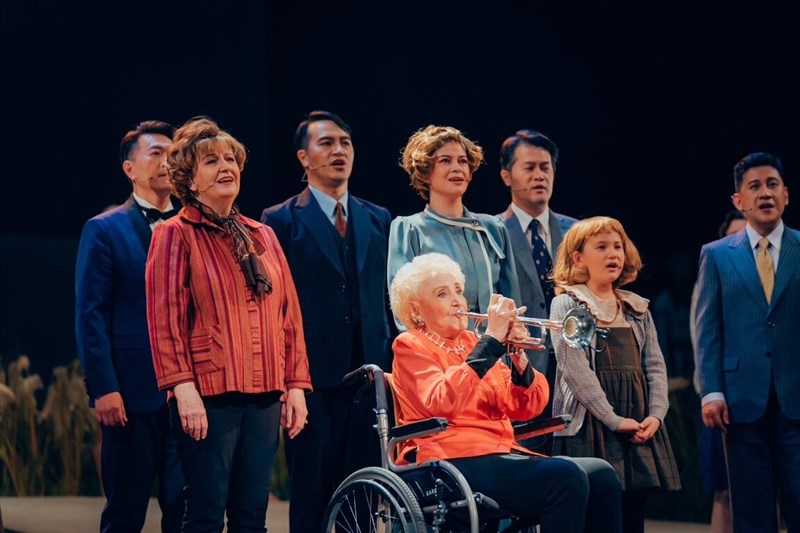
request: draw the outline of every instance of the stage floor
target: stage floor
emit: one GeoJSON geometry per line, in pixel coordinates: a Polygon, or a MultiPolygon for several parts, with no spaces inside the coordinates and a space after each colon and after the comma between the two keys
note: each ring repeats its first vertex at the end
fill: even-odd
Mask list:
{"type": "MultiPolygon", "coordinates": [[[[0,501],[0,508],[6,529],[21,533],[90,533],[99,531],[99,518],[104,502],[104,498],[94,497],[2,497],[0,501]]],[[[710,526],[706,524],[654,521],[647,521],[646,528],[647,533],[666,533],[670,532],[705,533],[710,531],[710,526]]],[[[270,533],[288,533],[288,502],[273,499],[269,504],[267,524],[270,533]]],[[[156,500],[152,499],[143,533],[160,533],[160,511],[156,500]]]]}

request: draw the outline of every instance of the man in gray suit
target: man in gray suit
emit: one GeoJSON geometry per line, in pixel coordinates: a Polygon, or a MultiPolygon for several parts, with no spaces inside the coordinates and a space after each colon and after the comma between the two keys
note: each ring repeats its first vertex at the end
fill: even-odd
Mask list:
{"type": "Polygon", "coordinates": [[[800,297],[800,232],[784,225],[782,215],[788,202],[788,189],[784,186],[782,162],[768,153],[752,153],[735,164],[733,204],[746,216],[747,225],[742,231],[702,246],[698,282],[699,291],[696,324],[698,336],[703,423],[707,426],[719,429],[725,436],[734,528],[736,532],[777,531],[779,523],[776,511],[778,494],[788,531],[797,531],[800,526],[800,362],[800,329],[796,320],[800,297]]]}
{"type": "MultiPolygon", "coordinates": [[[[512,200],[507,210],[501,214],[509,234],[515,260],[521,298],[519,304],[527,307],[526,316],[537,318],[548,318],[552,299],[554,295],[552,282],[548,278],[556,252],[565,232],[576,222],[575,218],[553,212],[549,207],[559,152],[555,143],[542,133],[528,129],[518,131],[503,142],[500,152],[501,178],[510,191],[512,200]]],[[[552,391],[555,373],[555,358],[548,336],[545,350],[527,352],[532,366],[546,375],[552,391]]],[[[541,443],[528,443],[544,453],[549,453],[549,444],[542,449],[541,443]]],[[[551,405],[549,401],[541,417],[550,417],[551,405]]]]}

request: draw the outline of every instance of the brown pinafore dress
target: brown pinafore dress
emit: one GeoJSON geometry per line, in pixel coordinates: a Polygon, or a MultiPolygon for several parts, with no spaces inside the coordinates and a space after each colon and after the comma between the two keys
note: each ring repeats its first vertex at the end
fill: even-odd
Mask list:
{"type": "MultiPolygon", "coordinates": [[[[583,426],[575,436],[555,439],[554,455],[581,456],[591,456],[605,459],[613,466],[625,491],[648,489],[677,490],[681,488],[679,474],[666,429],[663,424],[652,438],[642,445],[630,443],[630,434],[614,432],[597,419],[587,410],[583,426]]],[[[640,421],[647,417],[648,396],[647,383],[637,342],[631,327],[609,327],[606,349],[595,354],[595,372],[610,404],[618,415],[640,421]]]]}

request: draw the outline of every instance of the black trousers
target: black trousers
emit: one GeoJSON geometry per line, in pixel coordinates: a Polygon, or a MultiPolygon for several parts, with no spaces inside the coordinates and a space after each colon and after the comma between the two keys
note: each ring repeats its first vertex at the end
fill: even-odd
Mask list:
{"type": "Polygon", "coordinates": [[[291,486],[289,515],[291,533],[310,533],[320,531],[323,514],[335,490],[347,475],[364,466],[380,466],[380,449],[375,428],[375,395],[372,389],[361,394],[355,404],[357,388],[342,386],[316,390],[306,396],[309,424],[295,439],[285,438],[285,446],[291,486]]]}
{"type": "Polygon", "coordinates": [[[203,398],[208,420],[207,438],[197,441],[183,432],[175,400],[170,402],[174,430],[177,434],[178,448],[186,481],[185,495],[186,507],[182,532],[187,533],[222,532],[227,512],[227,532],[266,532],[266,515],[270,488],[271,474],[279,437],[281,405],[277,395],[228,393],[222,395],[203,398]]]}
{"type": "Polygon", "coordinates": [[[482,493],[495,499],[502,509],[513,513],[526,522],[539,524],[541,533],[594,531],[608,533],[621,532],[621,486],[614,470],[606,461],[595,458],[555,458],[509,454],[497,454],[469,458],[449,459],[466,478],[472,490],[482,493]]]}
{"type": "Polygon", "coordinates": [[[184,509],[183,492],[184,480],[178,457],[175,437],[170,428],[168,406],[164,406],[154,413],[136,414],[128,413],[128,423],[123,427],[111,427],[102,425],[101,472],[102,482],[107,501],[101,515],[100,528],[103,533],[140,531],[144,526],[148,506],[155,480],[158,479],[158,499],[162,514],[161,526],[163,532],[179,532],[184,509]]]}

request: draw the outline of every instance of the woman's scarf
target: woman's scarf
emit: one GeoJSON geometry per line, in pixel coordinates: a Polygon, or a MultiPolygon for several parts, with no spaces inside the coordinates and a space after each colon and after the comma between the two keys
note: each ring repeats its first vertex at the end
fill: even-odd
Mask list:
{"type": "Polygon", "coordinates": [[[231,248],[235,258],[239,263],[247,284],[258,299],[262,299],[264,295],[272,293],[272,284],[268,274],[255,251],[254,242],[249,230],[239,219],[239,208],[233,204],[230,214],[224,217],[218,215],[209,207],[198,201],[197,206],[203,216],[218,226],[231,237],[232,244],[231,248]]]}

